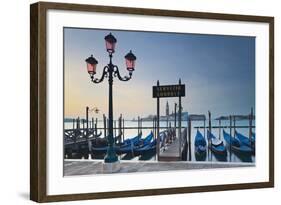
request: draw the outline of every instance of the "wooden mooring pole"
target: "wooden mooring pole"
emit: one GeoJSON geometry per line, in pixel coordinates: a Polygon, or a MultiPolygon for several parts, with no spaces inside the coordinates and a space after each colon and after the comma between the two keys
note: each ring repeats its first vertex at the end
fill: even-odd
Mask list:
{"type": "Polygon", "coordinates": [[[103,114],[103,118],[104,130],[104,137],[108,136],[107,135],[106,130],[107,130],[106,125],[106,118],[105,114],[103,114]]]}
{"type": "Polygon", "coordinates": [[[188,119],[188,149],[189,161],[193,160],[192,159],[191,152],[191,121],[189,117],[188,119]]]}
{"type": "Polygon", "coordinates": [[[253,145],[252,140],[253,142],[252,138],[253,136],[252,131],[252,127],[253,113],[253,108],[251,108],[251,112],[249,116],[249,137],[251,148],[253,145]]]}
{"type": "Polygon", "coordinates": [[[230,120],[230,136],[232,136],[232,118],[231,114],[229,118],[230,120]]]}
{"type": "Polygon", "coordinates": [[[96,118],[95,125],[95,131],[96,137],[98,134],[97,128],[98,126],[98,118],[96,118]]]}
{"type": "Polygon", "coordinates": [[[155,138],[155,120],[153,116],[152,121],[152,126],[153,138],[155,138]]]}
{"type": "Polygon", "coordinates": [[[221,119],[219,119],[219,140],[221,140],[221,119]]]}
{"type": "MultiPolygon", "coordinates": [[[[91,158],[92,144],[90,140],[89,141],[88,128],[88,123],[89,119],[88,118],[89,108],[87,105],[86,110],[86,137],[88,144],[88,158],[91,158]]],[[[84,123],[83,124],[83,129],[84,127],[84,123]]],[[[82,121],[84,122],[84,120],[82,121]]]]}
{"type": "MultiPolygon", "coordinates": [[[[160,107],[160,100],[158,96],[157,98],[157,132],[156,130],[157,134],[157,151],[156,149],[157,155],[157,160],[159,160],[160,148],[160,143],[159,128],[159,123],[160,107]]],[[[158,79],[157,84],[157,85],[159,89],[160,84],[158,79]]]]}
{"type": "Polygon", "coordinates": [[[118,120],[118,136],[119,134],[121,138],[122,136],[122,114],[120,114],[120,116],[118,120]]]}
{"type": "MultiPolygon", "coordinates": [[[[212,112],[208,111],[209,124],[209,128],[208,128],[210,135],[212,132],[212,131],[211,128],[212,130],[211,123],[211,113],[212,112]]],[[[210,154],[210,149],[209,149],[211,145],[211,141],[209,137],[208,139],[208,157],[210,154]]]]}
{"type": "Polygon", "coordinates": [[[80,129],[80,119],[79,116],[76,120],[76,129],[80,129]]]}
{"type": "Polygon", "coordinates": [[[88,130],[89,126],[88,128],[89,123],[88,125],[89,118],[88,120],[89,107],[87,105],[86,110],[86,137],[88,137],[88,130]]]}
{"type": "Polygon", "coordinates": [[[204,138],[206,138],[206,118],[204,121],[204,138]]]}
{"type": "MultiPolygon", "coordinates": [[[[178,118],[179,117],[178,121],[179,125],[178,131],[179,143],[179,155],[180,157],[182,153],[181,151],[183,150],[181,149],[182,147],[181,131],[181,127],[182,113],[181,97],[180,95],[179,98],[179,114],[178,118]]],[[[179,79],[179,85],[181,85],[181,79],[179,79]]]]}
{"type": "Polygon", "coordinates": [[[174,127],[176,131],[176,129],[177,125],[176,127],[177,120],[177,116],[176,111],[177,107],[177,103],[175,103],[174,108],[174,127]]]}
{"type": "Polygon", "coordinates": [[[138,124],[137,126],[138,128],[138,136],[140,132],[140,120],[139,115],[137,120],[138,124]]]}
{"type": "Polygon", "coordinates": [[[231,162],[232,148],[232,117],[230,114],[229,118],[230,122],[230,141],[229,145],[230,149],[229,148],[230,154],[229,162],[230,161],[231,162]]]}
{"type": "Polygon", "coordinates": [[[153,127],[154,131],[154,139],[156,139],[157,132],[156,129],[157,126],[156,125],[157,120],[156,116],[153,117],[154,125],[154,129],[153,127]]]}
{"type": "Polygon", "coordinates": [[[236,124],[236,119],[234,115],[233,118],[233,126],[234,130],[233,137],[235,137],[236,131],[236,126],[235,128],[236,124]]]}
{"type": "Polygon", "coordinates": [[[121,142],[124,142],[125,138],[125,119],[123,117],[122,121],[123,119],[123,133],[122,131],[123,141],[121,142]]]}
{"type": "Polygon", "coordinates": [[[142,134],[142,118],[140,118],[140,131],[142,134]]]}
{"type": "Polygon", "coordinates": [[[116,120],[114,120],[114,131],[115,139],[117,135],[116,134],[116,120]]]}

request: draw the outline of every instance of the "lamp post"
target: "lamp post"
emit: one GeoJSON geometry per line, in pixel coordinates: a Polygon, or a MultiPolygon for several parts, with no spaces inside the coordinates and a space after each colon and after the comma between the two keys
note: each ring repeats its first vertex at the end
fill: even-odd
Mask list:
{"type": "Polygon", "coordinates": [[[96,69],[98,62],[92,55],[86,59],[87,66],[87,70],[93,83],[101,83],[106,78],[108,78],[109,86],[109,100],[108,115],[109,119],[108,132],[108,147],[106,155],[104,159],[104,163],[113,163],[118,161],[118,157],[116,153],[114,145],[113,130],[113,99],[112,92],[113,82],[113,78],[116,77],[121,81],[128,81],[132,78],[132,74],[134,70],[135,66],[136,56],[130,51],[125,57],[125,61],[127,69],[130,75],[128,76],[121,77],[118,66],[112,63],[113,54],[115,51],[115,47],[117,40],[111,33],[105,36],[106,49],[109,55],[109,62],[103,69],[102,75],[100,79],[96,78],[95,79],[96,69]]]}

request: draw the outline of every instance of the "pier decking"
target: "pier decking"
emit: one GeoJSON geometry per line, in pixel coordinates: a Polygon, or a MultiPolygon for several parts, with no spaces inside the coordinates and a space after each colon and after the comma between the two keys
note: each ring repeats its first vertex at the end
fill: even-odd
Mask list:
{"type": "MultiPolygon", "coordinates": [[[[181,131],[181,136],[176,137],[175,134],[175,132],[167,132],[169,133],[167,137],[169,139],[168,142],[169,143],[164,144],[162,148],[159,153],[158,157],[158,161],[182,161],[185,155],[186,155],[187,138],[187,131],[185,128],[182,133],[181,131]],[[174,139],[171,141],[169,140],[174,139]]],[[[165,138],[164,141],[166,140],[165,138]]]]}
{"type": "Polygon", "coordinates": [[[158,160],[161,161],[180,161],[182,160],[181,155],[179,152],[179,138],[177,138],[161,152],[159,154],[158,160]]]}

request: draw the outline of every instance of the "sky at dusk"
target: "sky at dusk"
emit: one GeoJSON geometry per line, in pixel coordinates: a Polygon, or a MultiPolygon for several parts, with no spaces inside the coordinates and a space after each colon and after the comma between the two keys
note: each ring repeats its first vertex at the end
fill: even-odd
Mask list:
{"type": "MultiPolygon", "coordinates": [[[[160,85],[171,84],[177,84],[180,77],[182,84],[186,84],[186,97],[182,98],[183,110],[193,114],[207,114],[209,109],[214,117],[233,114],[249,114],[251,106],[255,108],[255,37],[190,34],[125,31],[69,28],[64,28],[64,105],[65,117],[85,117],[85,106],[100,108],[101,112],[94,116],[100,118],[103,113],[108,114],[108,84],[107,77],[101,84],[93,84],[87,72],[85,60],[92,54],[98,61],[96,77],[100,77],[104,66],[110,61],[106,51],[104,37],[111,32],[117,39],[116,51],[113,55],[113,63],[118,66],[121,75],[127,75],[124,57],[131,49],[137,58],[136,66],[132,79],[127,82],[122,82],[115,78],[113,84],[113,102],[115,119],[122,113],[126,120],[139,116],[144,117],[150,114],[156,114],[156,99],[152,98],[152,87],[159,79],[160,85]]],[[[177,98],[166,98],[161,100],[161,115],[165,114],[166,101],[172,107],[177,98]]]]}

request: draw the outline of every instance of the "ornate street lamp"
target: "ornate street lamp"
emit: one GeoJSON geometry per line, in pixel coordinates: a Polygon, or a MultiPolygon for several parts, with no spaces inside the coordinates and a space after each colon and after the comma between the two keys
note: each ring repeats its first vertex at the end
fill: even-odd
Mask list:
{"type": "Polygon", "coordinates": [[[130,52],[125,56],[127,69],[128,70],[130,75],[131,75],[134,70],[135,66],[136,56],[132,53],[131,49],[130,52]]]}
{"type": "Polygon", "coordinates": [[[87,70],[90,75],[92,76],[96,74],[96,67],[98,63],[98,62],[93,56],[92,54],[90,57],[86,59],[87,66],[87,70]]]}
{"type": "Polygon", "coordinates": [[[115,37],[110,33],[110,35],[109,33],[106,37],[105,35],[105,40],[107,52],[111,53],[111,54],[115,52],[115,46],[117,41],[115,37]]]}
{"type": "Polygon", "coordinates": [[[114,145],[113,130],[113,98],[112,93],[113,77],[117,77],[120,81],[128,81],[131,79],[133,71],[134,71],[135,67],[136,56],[130,51],[125,57],[126,65],[129,72],[129,76],[127,76],[121,77],[118,67],[112,63],[112,59],[113,55],[112,55],[115,51],[116,42],[118,41],[116,39],[111,33],[105,37],[106,49],[109,54],[109,63],[103,68],[103,72],[101,78],[95,78],[96,71],[96,67],[98,63],[98,61],[92,56],[86,59],[87,66],[87,70],[90,76],[93,83],[100,83],[105,79],[103,78],[108,78],[109,86],[109,106],[108,110],[109,124],[108,128],[109,130],[107,138],[108,138],[108,146],[107,153],[104,160],[105,163],[113,163],[118,161],[118,157],[116,153],[114,145]]]}

